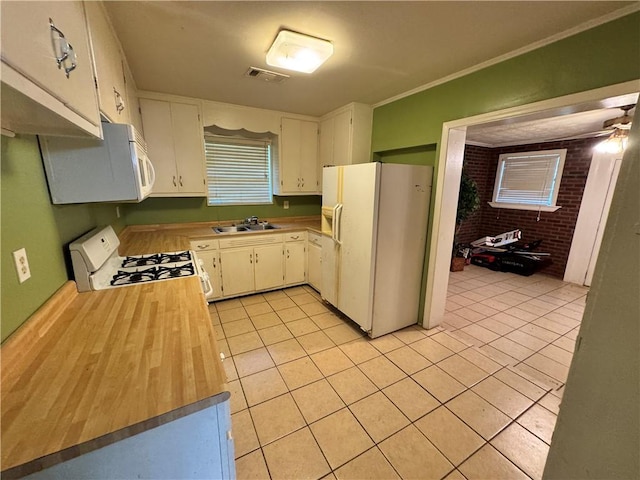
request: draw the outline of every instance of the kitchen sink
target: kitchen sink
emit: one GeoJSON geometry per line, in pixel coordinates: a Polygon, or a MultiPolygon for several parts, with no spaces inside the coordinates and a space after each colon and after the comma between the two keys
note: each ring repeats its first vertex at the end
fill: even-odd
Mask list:
{"type": "Polygon", "coordinates": [[[263,223],[259,224],[253,224],[248,226],[251,231],[257,231],[268,230],[277,229],[281,228],[281,227],[268,223],[263,223]]]}
{"type": "Polygon", "coordinates": [[[216,233],[231,233],[249,231],[249,228],[246,226],[237,226],[233,225],[235,226],[225,226],[213,227],[213,231],[216,233]]]}
{"type": "Polygon", "coordinates": [[[262,223],[247,225],[242,225],[222,226],[214,227],[212,228],[214,232],[219,234],[224,233],[231,233],[244,232],[257,231],[272,230],[281,228],[280,226],[274,225],[266,222],[262,223]]]}

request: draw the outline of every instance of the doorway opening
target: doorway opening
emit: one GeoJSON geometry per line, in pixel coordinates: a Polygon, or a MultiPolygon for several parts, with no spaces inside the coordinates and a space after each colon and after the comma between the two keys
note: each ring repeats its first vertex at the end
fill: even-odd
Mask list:
{"type": "Polygon", "coordinates": [[[445,123],[443,127],[435,193],[433,223],[425,292],[425,302],[423,327],[433,328],[442,322],[445,311],[450,260],[455,224],[457,201],[464,157],[465,142],[468,128],[483,125],[511,124],[534,119],[546,119],[581,112],[585,112],[598,109],[618,107],[626,103],[635,103],[639,86],[637,80],[517,107],[479,115],[445,123]]]}

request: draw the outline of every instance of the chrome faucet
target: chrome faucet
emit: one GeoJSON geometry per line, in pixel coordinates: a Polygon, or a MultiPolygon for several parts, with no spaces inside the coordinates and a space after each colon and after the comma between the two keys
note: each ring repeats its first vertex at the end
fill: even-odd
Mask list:
{"type": "Polygon", "coordinates": [[[249,225],[257,225],[258,223],[258,217],[256,216],[252,216],[250,217],[249,217],[244,220],[244,224],[249,225]]]}

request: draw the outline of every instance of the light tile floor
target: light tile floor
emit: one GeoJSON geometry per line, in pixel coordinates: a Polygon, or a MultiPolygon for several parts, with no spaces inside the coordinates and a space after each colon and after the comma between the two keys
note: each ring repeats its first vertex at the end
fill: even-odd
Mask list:
{"type": "Polygon", "coordinates": [[[228,374],[238,479],[460,479],[541,478],[584,306],[587,289],[541,275],[526,277],[469,266],[463,272],[451,273],[445,323],[429,331],[414,326],[370,341],[356,326],[325,305],[311,287],[298,287],[219,302],[209,306],[228,374]]]}

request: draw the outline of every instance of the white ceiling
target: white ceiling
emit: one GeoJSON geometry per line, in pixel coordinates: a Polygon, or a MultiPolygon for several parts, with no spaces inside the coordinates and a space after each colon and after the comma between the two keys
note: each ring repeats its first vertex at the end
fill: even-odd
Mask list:
{"type": "MultiPolygon", "coordinates": [[[[466,142],[472,144],[490,147],[539,143],[548,141],[601,136],[605,137],[613,132],[613,128],[603,129],[603,123],[607,120],[620,117],[625,113],[618,106],[636,104],[638,100],[638,93],[603,100],[605,108],[591,109],[584,111],[575,111],[580,110],[579,105],[575,107],[573,113],[551,111],[531,116],[509,119],[504,121],[473,126],[467,129],[466,142]]],[[[633,118],[637,108],[632,108],[629,112],[629,116],[633,118]]]]}
{"type": "Polygon", "coordinates": [[[375,104],[417,88],[550,39],[569,30],[597,23],[602,16],[612,17],[639,7],[637,2],[605,1],[506,1],[490,2],[476,1],[458,2],[415,1],[411,2],[307,1],[280,2],[268,1],[182,1],[136,2],[107,1],[106,6],[131,67],[139,89],[154,91],[269,109],[318,116],[354,101],[375,104]],[[275,70],[265,64],[265,54],[279,30],[284,28],[331,40],[336,53],[312,75],[287,72],[292,77],[282,84],[271,84],[243,76],[250,65],[275,70]]]}
{"type": "MultiPolygon", "coordinates": [[[[498,60],[638,9],[639,2],[605,1],[503,1],[495,2],[473,1],[319,1],[106,1],[106,7],[140,90],[147,90],[287,112],[319,116],[353,101],[374,105],[424,86],[498,60]],[[265,64],[265,53],[280,29],[288,29],[331,40],[335,51],[333,56],[312,75],[279,70],[265,64]],[[250,66],[288,73],[292,77],[280,84],[268,83],[244,76],[250,66]]],[[[468,130],[468,139],[474,143],[495,146],[567,137],[601,129],[603,120],[619,115],[618,110],[574,114],[555,119],[519,119],[517,128],[513,123],[473,127],[468,130]]],[[[606,107],[623,105],[622,101],[606,107]]]]}

